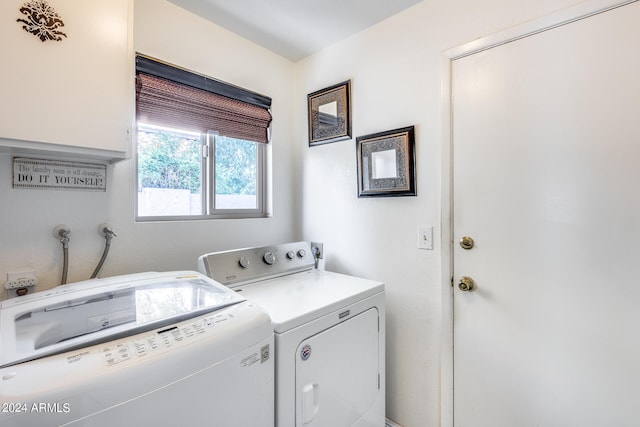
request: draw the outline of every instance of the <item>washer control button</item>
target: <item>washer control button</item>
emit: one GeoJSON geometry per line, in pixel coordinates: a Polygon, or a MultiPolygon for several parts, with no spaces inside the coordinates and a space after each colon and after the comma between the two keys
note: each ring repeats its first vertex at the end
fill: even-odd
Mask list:
{"type": "Polygon", "coordinates": [[[263,259],[265,263],[269,265],[273,265],[276,261],[276,258],[274,254],[270,252],[268,252],[264,254],[263,259]]]}
{"type": "Polygon", "coordinates": [[[288,251],[286,255],[287,259],[291,260],[295,259],[296,254],[295,253],[294,251],[288,251]]]}
{"type": "Polygon", "coordinates": [[[244,269],[248,268],[250,264],[250,260],[246,257],[242,257],[238,262],[240,267],[244,269]]]}
{"type": "Polygon", "coordinates": [[[300,258],[304,258],[306,254],[306,251],[304,249],[300,249],[299,251],[298,249],[297,256],[300,258]]]}

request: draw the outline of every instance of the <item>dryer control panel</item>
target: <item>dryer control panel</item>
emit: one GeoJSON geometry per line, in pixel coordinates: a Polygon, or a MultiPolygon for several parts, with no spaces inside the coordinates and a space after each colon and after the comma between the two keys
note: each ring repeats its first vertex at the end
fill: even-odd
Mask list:
{"type": "Polygon", "coordinates": [[[302,241],[261,247],[248,248],[229,251],[216,252],[203,255],[198,259],[198,270],[222,284],[232,287],[260,280],[312,269],[315,265],[315,260],[313,256],[310,243],[302,241]]]}

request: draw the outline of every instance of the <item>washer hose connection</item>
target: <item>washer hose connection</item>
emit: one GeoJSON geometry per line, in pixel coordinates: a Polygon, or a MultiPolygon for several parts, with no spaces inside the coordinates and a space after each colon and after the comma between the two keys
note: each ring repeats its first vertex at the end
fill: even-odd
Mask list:
{"type": "Polygon", "coordinates": [[[54,228],[53,232],[54,236],[61,242],[63,249],[63,266],[60,285],[66,284],[68,271],[69,253],[68,253],[71,230],[69,226],[62,224],[54,228]]]}
{"type": "Polygon", "coordinates": [[[105,239],[105,246],[100,260],[94,271],[91,276],[92,279],[97,277],[101,270],[104,264],[110,249],[111,241],[113,237],[117,237],[117,235],[111,226],[107,224],[103,224],[99,227],[98,231],[105,239]]]}

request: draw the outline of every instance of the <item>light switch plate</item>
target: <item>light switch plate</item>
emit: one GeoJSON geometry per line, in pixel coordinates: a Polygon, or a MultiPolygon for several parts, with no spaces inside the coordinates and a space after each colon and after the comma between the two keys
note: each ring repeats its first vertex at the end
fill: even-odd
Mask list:
{"type": "Polygon", "coordinates": [[[423,226],[418,228],[418,248],[425,250],[433,250],[433,226],[423,226]]]}

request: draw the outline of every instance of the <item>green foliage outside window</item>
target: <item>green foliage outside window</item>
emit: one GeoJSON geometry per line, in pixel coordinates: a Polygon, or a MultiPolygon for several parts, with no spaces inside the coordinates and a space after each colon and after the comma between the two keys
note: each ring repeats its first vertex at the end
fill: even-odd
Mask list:
{"type": "MultiPolygon", "coordinates": [[[[192,194],[200,193],[202,176],[201,138],[200,134],[140,126],[138,133],[138,169],[139,185],[144,188],[188,189],[192,194]]],[[[216,184],[215,193],[221,195],[231,194],[240,195],[256,195],[257,151],[255,142],[217,136],[215,151],[216,160],[215,169],[216,184]]]]}
{"type": "Polygon", "coordinates": [[[257,157],[256,142],[240,140],[218,136],[216,139],[216,194],[221,195],[231,194],[240,195],[256,195],[257,157]]]}
{"type": "Polygon", "coordinates": [[[201,192],[201,142],[199,134],[185,133],[174,131],[169,132],[160,129],[145,127],[140,127],[138,134],[138,167],[139,185],[144,188],[186,189],[195,194],[201,192]]]}

